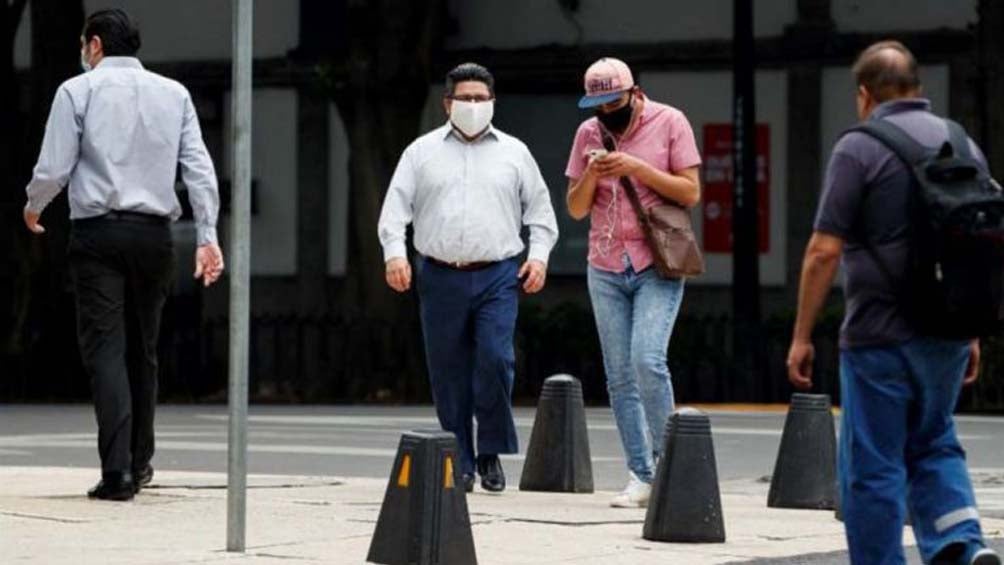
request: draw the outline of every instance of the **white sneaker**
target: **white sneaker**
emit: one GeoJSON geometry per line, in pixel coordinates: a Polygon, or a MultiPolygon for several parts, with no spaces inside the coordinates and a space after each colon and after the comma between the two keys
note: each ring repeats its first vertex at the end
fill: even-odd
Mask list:
{"type": "Polygon", "coordinates": [[[610,507],[621,508],[646,508],[651,494],[651,485],[642,481],[632,472],[628,483],[624,490],[613,498],[610,503],[610,507]]]}

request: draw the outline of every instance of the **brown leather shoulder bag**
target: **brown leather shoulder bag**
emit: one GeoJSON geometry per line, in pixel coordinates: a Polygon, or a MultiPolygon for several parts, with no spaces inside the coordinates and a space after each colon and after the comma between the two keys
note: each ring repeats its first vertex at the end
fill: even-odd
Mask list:
{"type": "MultiPolygon", "coordinates": [[[[663,199],[664,203],[648,208],[643,207],[636,189],[629,177],[623,176],[619,179],[637,216],[647,243],[653,254],[655,266],[660,277],[672,279],[697,276],[705,272],[705,264],[693,230],[690,210],[667,199],[663,199]]],[[[612,152],[616,150],[616,145],[612,137],[606,132],[602,132],[603,144],[608,151],[612,152]]]]}

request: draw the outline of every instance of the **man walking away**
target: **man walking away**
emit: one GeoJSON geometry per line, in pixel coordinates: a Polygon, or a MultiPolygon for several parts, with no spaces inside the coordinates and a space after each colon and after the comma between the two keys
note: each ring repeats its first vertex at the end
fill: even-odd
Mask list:
{"type": "Polygon", "coordinates": [[[912,516],[913,529],[924,563],[1000,565],[999,555],[984,546],[974,494],[952,417],[961,387],[977,379],[980,350],[976,337],[999,328],[997,314],[1000,303],[1004,197],[987,172],[983,154],[958,125],[934,115],[922,95],[915,57],[899,42],[885,41],[865,49],[853,67],[857,88],[857,110],[862,123],[836,143],[829,163],[814,229],[803,262],[797,319],[788,359],[789,379],[796,388],[809,389],[812,384],[812,327],[842,259],[845,274],[846,314],[840,334],[842,421],[839,448],[839,468],[842,508],[852,564],[905,564],[901,537],[906,511],[912,516]],[[971,214],[947,209],[965,202],[971,214]]]}
{"type": "Polygon", "coordinates": [[[28,187],[24,223],[35,234],[45,233],[38,219],[48,203],[67,185],[72,223],[68,259],[75,288],[79,347],[85,370],[91,379],[97,420],[102,479],[87,495],[98,499],[127,500],[153,477],[154,413],[157,396],[157,344],[162,309],[174,277],[176,262],[169,223],[182,215],[174,184],[178,171],[187,186],[196,221],[198,242],[194,274],[208,286],[218,279],[224,267],[216,233],[219,198],[214,168],[205,146],[192,99],[184,86],[146,70],[135,56],[141,44],[139,32],[126,13],[120,10],[101,10],[87,17],[81,40],[81,64],[85,73],[63,83],[55,95],[34,175],[28,187]]]}

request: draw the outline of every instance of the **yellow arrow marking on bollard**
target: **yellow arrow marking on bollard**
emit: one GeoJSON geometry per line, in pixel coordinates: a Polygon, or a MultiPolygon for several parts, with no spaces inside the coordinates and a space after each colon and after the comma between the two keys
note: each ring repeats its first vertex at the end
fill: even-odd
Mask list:
{"type": "Polygon", "coordinates": [[[404,454],[397,482],[397,486],[406,488],[409,486],[410,480],[410,476],[411,458],[410,454],[404,454]]]}
{"type": "Polygon", "coordinates": [[[450,489],[454,488],[454,473],[453,468],[452,457],[448,456],[445,458],[444,481],[444,489],[450,489]]]}

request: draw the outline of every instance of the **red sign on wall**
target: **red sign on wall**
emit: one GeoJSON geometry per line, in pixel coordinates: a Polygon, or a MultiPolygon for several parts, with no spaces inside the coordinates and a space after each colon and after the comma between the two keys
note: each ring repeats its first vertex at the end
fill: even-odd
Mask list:
{"type": "MultiPolygon", "coordinates": [[[[732,123],[726,124],[705,124],[703,132],[704,184],[702,197],[703,205],[703,249],[710,253],[728,253],[732,251],[733,166],[732,123]]],[[[768,124],[758,124],[756,130],[757,162],[757,203],[759,250],[761,254],[767,253],[770,247],[769,234],[770,215],[769,190],[770,177],[769,128],[768,124]]]]}

